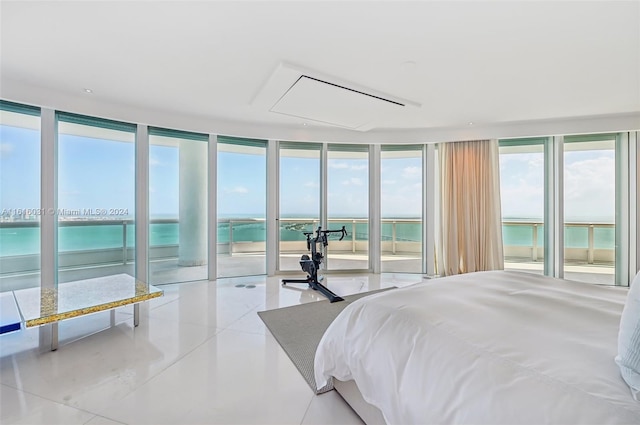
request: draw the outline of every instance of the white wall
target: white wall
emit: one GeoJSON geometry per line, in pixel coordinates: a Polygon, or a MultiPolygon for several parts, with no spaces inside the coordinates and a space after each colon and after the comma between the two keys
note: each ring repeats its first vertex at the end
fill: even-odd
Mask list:
{"type": "Polygon", "coordinates": [[[242,137],[279,140],[385,144],[402,143],[434,143],[448,141],[496,138],[506,138],[613,132],[636,130],[640,130],[640,112],[599,116],[564,118],[518,122],[500,123],[453,128],[432,128],[401,130],[374,130],[362,132],[336,128],[287,127],[211,118],[205,115],[199,116],[185,115],[165,109],[148,110],[125,104],[98,102],[90,95],[79,92],[78,96],[11,81],[6,81],[2,88],[2,99],[10,101],[75,113],[133,123],[195,132],[219,134],[242,137]]]}

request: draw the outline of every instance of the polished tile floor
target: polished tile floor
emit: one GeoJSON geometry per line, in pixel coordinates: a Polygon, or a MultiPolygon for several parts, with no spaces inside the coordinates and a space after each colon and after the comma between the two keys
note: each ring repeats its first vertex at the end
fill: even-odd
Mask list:
{"type": "MultiPolygon", "coordinates": [[[[61,322],[59,326],[60,346],[56,352],[38,350],[40,329],[28,329],[0,336],[0,424],[335,424],[358,424],[362,422],[335,391],[316,396],[258,317],[258,311],[323,300],[319,293],[303,288],[283,288],[278,277],[257,276],[164,285],[164,297],[142,304],[140,325],[134,328],[131,305],[115,311],[115,326],[111,326],[111,313],[105,312],[61,322]]],[[[332,275],[326,277],[325,284],[338,295],[345,295],[392,286],[405,286],[423,280],[420,275],[394,274],[332,275]]]]}

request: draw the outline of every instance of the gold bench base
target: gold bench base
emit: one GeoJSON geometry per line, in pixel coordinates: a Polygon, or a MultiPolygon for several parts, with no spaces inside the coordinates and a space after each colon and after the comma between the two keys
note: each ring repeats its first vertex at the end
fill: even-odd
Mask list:
{"type": "MultiPolygon", "coordinates": [[[[131,304],[135,304],[155,298],[162,296],[163,291],[153,286],[138,280],[127,274],[114,275],[58,284],[58,288],[31,288],[13,291],[26,328],[50,324],[54,324],[59,321],[84,315],[112,309],[131,304]]],[[[134,326],[139,324],[139,309],[134,305],[134,326]]],[[[57,328],[53,333],[52,349],[57,349],[57,328]]]]}

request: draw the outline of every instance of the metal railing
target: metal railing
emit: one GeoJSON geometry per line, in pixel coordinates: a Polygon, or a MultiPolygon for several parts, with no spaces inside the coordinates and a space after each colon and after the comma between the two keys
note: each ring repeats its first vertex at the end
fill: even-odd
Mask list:
{"type": "MultiPolygon", "coordinates": [[[[615,229],[615,224],[611,223],[601,223],[589,222],[585,223],[569,222],[565,222],[565,228],[587,228],[587,235],[586,246],[567,246],[567,241],[565,237],[565,258],[570,259],[579,260],[584,259],[589,264],[593,264],[598,261],[608,263],[613,263],[614,247],[596,248],[595,239],[595,229],[615,229]],[[586,258],[583,257],[582,253],[586,254],[586,258]],[[599,251],[603,251],[601,256],[599,251]]],[[[543,229],[544,223],[541,221],[502,221],[503,227],[531,227],[531,243],[527,246],[531,248],[530,260],[535,261],[539,261],[541,256],[539,251],[543,249],[543,244],[539,243],[539,229],[543,229]]],[[[508,257],[517,250],[505,243],[505,257],[508,257]]],[[[511,255],[516,257],[519,255],[511,255]]]]}
{"type": "MultiPolygon", "coordinates": [[[[382,235],[382,240],[386,242],[390,242],[391,248],[391,252],[395,255],[398,251],[398,244],[404,242],[420,244],[421,240],[421,229],[418,228],[414,238],[402,238],[398,236],[398,226],[409,225],[420,225],[423,221],[419,219],[381,219],[382,226],[391,224],[391,235],[382,235]]],[[[345,224],[350,239],[351,245],[350,249],[354,254],[357,250],[357,241],[368,241],[368,231],[358,233],[357,229],[358,224],[367,225],[370,220],[362,218],[357,219],[349,218],[333,218],[327,220],[328,229],[338,228],[345,224]],[[337,225],[332,227],[332,224],[337,225]]],[[[308,224],[304,231],[315,231],[319,224],[319,219],[283,218],[279,219],[281,229],[286,223],[293,224],[308,224]]],[[[305,240],[301,232],[299,241],[305,240]]]]}
{"type": "MultiPolygon", "coordinates": [[[[60,252],[60,267],[119,262],[125,264],[133,259],[133,246],[127,243],[128,226],[136,224],[130,219],[118,220],[71,220],[58,222],[59,227],[104,226],[121,226],[121,242],[119,247],[84,249],[60,252]]],[[[236,252],[264,252],[266,245],[266,223],[264,218],[251,219],[247,218],[226,218],[218,220],[219,243],[218,252],[223,253],[227,248],[230,255],[236,252]],[[259,224],[251,232],[247,228],[248,224],[259,224]],[[226,242],[222,236],[227,227],[226,242]]],[[[421,219],[381,219],[386,234],[382,234],[383,253],[395,254],[401,252],[421,255],[421,219]],[[404,226],[404,232],[399,231],[404,226]]],[[[596,247],[595,229],[612,229],[616,227],[611,223],[565,223],[565,228],[587,228],[587,239],[584,247],[566,247],[567,257],[576,256],[584,259],[589,265],[595,262],[612,262],[614,247],[596,247]]],[[[505,257],[527,258],[534,262],[542,259],[541,251],[543,247],[538,235],[544,223],[540,221],[503,221],[503,228],[519,226],[531,229],[531,240],[524,245],[505,245],[505,257]]],[[[328,220],[328,228],[345,225],[349,234],[349,239],[333,245],[335,250],[357,252],[365,249],[368,238],[367,219],[359,218],[333,218],[328,220]]],[[[292,249],[297,251],[305,240],[302,231],[314,231],[319,224],[319,220],[312,218],[280,218],[279,223],[280,232],[288,230],[295,232],[287,236],[291,239],[281,239],[281,250],[284,243],[289,243],[292,249]]],[[[0,256],[2,273],[16,272],[22,270],[34,270],[38,268],[39,253],[30,253],[25,255],[8,255],[0,256]]],[[[176,230],[176,242],[163,245],[151,245],[150,259],[177,257],[178,243],[176,230]]],[[[0,229],[13,228],[34,228],[40,225],[38,221],[0,221],[0,229]]],[[[151,230],[155,224],[171,224],[178,225],[178,219],[152,219],[150,222],[151,230]]]]}

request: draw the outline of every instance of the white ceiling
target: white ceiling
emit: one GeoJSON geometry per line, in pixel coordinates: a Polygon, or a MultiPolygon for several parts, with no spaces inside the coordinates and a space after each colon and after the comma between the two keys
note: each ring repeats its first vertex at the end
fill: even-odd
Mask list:
{"type": "MultiPolygon", "coordinates": [[[[640,1],[377,1],[81,1],[0,1],[0,98],[152,125],[252,137],[312,140],[404,142],[450,138],[522,136],[568,131],[603,131],[640,128],[640,1]],[[274,74],[285,63],[327,80],[408,101],[419,107],[394,108],[368,124],[367,131],[357,131],[273,111],[274,103],[254,101],[267,89],[274,74]]],[[[301,108],[331,110],[330,99],[319,93],[298,104],[301,108]]],[[[349,108],[343,108],[344,122],[349,122],[349,108]]]]}

